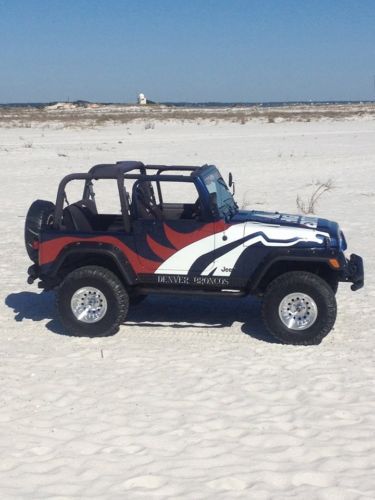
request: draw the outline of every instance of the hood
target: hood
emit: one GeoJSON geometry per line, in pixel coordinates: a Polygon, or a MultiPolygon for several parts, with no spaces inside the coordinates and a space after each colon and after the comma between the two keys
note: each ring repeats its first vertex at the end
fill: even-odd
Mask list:
{"type": "Polygon", "coordinates": [[[251,222],[281,226],[283,226],[310,229],[330,234],[331,246],[338,246],[340,239],[340,230],[337,223],[329,220],[310,216],[273,212],[257,211],[253,210],[249,211],[239,210],[231,219],[231,223],[251,222]]]}

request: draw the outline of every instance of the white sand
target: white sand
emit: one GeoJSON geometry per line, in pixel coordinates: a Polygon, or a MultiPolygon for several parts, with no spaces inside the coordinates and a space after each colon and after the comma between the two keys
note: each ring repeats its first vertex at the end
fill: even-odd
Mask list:
{"type": "Polygon", "coordinates": [[[1,129],[0,142],[1,306],[0,495],[2,499],[82,498],[131,499],[135,498],[208,499],[306,499],[345,500],[375,498],[375,368],[373,359],[375,347],[375,120],[342,122],[216,124],[155,124],[154,130],[138,124],[82,130],[42,128],[1,129]],[[347,285],[341,285],[338,294],[339,313],[335,328],[319,347],[295,347],[276,344],[264,333],[257,301],[250,299],[180,299],[151,297],[132,313],[116,337],[95,340],[66,337],[54,317],[53,296],[25,283],[28,262],[23,245],[24,216],[30,203],[37,198],[54,200],[59,179],[69,172],[86,170],[91,164],[137,158],[145,162],[190,164],[215,163],[227,174],[231,169],[237,181],[237,200],[248,199],[248,207],[296,212],[296,192],[304,196],[311,191],[311,180],[333,178],[337,188],[320,201],[318,214],[341,222],[351,250],[364,256],[366,269],[366,287],[354,294],[347,285]]]}

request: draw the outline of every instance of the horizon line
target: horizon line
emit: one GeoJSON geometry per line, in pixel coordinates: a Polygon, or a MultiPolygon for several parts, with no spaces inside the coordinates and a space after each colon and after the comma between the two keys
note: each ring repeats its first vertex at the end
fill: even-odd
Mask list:
{"type": "MultiPolygon", "coordinates": [[[[375,103],[375,99],[349,99],[345,100],[341,99],[326,99],[321,100],[291,100],[247,101],[176,101],[155,101],[149,100],[147,104],[152,105],[213,105],[217,104],[222,105],[238,105],[281,104],[323,104],[346,103],[375,103]]],[[[0,106],[21,105],[50,105],[59,103],[68,104],[78,104],[76,103],[89,104],[116,105],[140,105],[136,102],[120,101],[92,101],[81,99],[77,99],[75,100],[64,100],[42,101],[22,101],[0,102],[0,106]]]]}

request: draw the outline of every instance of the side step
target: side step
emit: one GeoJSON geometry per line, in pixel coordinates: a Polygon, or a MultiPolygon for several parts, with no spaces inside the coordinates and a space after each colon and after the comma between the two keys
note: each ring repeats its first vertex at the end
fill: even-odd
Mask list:
{"type": "Polygon", "coordinates": [[[242,297],[248,294],[247,292],[242,290],[233,290],[229,289],[213,290],[202,289],[163,287],[141,286],[136,289],[138,294],[163,294],[186,295],[197,295],[225,297],[242,297]]]}

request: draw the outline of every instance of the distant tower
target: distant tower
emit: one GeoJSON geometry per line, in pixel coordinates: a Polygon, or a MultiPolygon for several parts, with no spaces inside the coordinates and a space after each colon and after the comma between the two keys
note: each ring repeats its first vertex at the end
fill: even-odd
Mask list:
{"type": "Polygon", "coordinates": [[[144,94],[142,93],[141,92],[138,96],[138,104],[141,105],[145,105],[147,104],[147,100],[144,94]]]}

